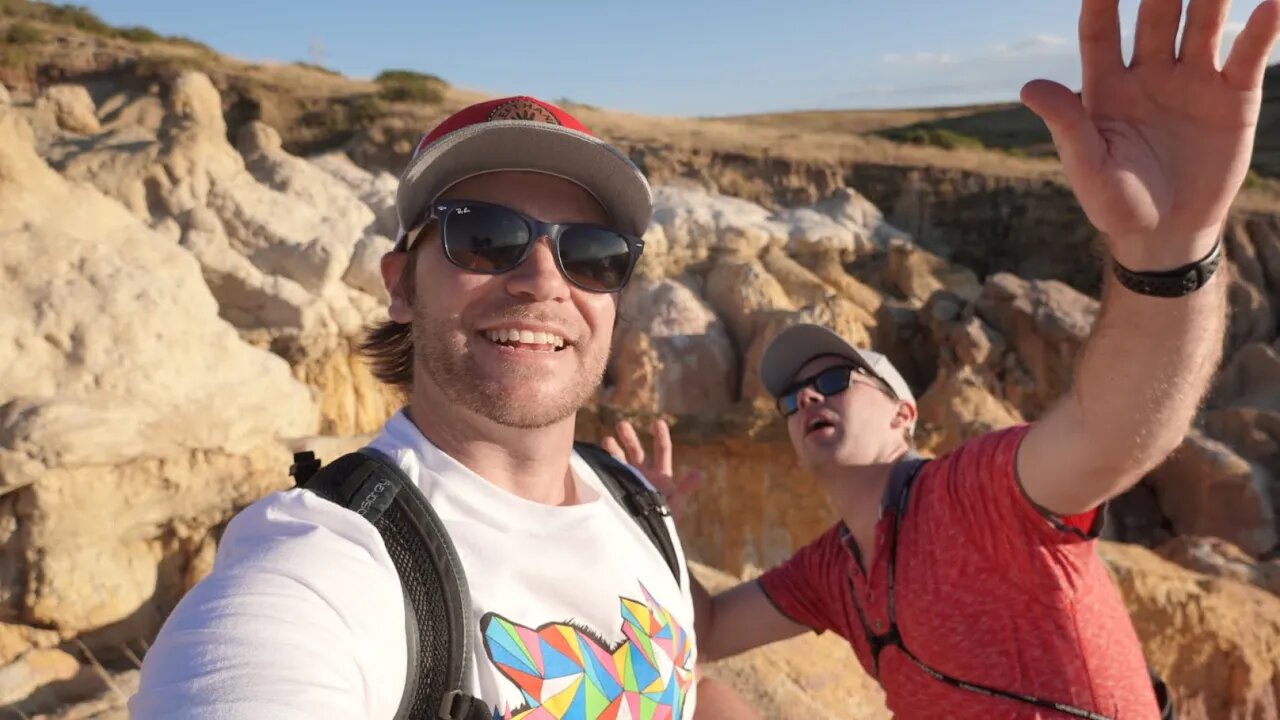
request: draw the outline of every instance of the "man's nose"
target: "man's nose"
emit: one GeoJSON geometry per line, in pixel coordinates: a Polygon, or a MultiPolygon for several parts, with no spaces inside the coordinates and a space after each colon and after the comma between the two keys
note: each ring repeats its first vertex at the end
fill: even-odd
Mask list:
{"type": "Polygon", "coordinates": [[[569,286],[559,269],[549,238],[543,236],[536,239],[535,243],[528,256],[522,263],[507,274],[506,283],[508,291],[513,295],[524,297],[534,301],[559,300],[567,298],[569,293],[569,286]]]}
{"type": "Polygon", "coordinates": [[[825,397],[811,386],[806,386],[799,391],[797,398],[797,404],[800,409],[805,409],[808,405],[822,401],[825,397]]]}

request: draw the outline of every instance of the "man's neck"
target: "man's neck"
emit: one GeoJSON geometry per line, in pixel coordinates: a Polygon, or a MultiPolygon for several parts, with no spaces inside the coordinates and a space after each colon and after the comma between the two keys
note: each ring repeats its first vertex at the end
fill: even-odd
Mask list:
{"type": "Polygon", "coordinates": [[[883,499],[890,482],[892,467],[907,454],[908,448],[899,448],[882,455],[874,461],[860,464],[837,465],[817,470],[835,509],[848,528],[859,548],[865,568],[869,571],[875,549],[875,528],[882,514],[883,499]]]}
{"type": "Polygon", "coordinates": [[[409,408],[410,419],[423,435],[446,454],[495,486],[527,500],[548,505],[569,505],[579,502],[569,464],[575,433],[575,417],[571,416],[550,426],[534,429],[513,428],[501,425],[476,413],[459,408],[441,398],[415,394],[409,408]]]}

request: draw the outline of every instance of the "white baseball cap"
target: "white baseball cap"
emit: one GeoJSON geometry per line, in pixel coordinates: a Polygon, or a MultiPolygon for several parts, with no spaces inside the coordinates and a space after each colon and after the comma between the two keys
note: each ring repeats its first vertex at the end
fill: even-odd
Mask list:
{"type": "MultiPolygon", "coordinates": [[[[819,325],[805,323],[788,327],[777,335],[766,348],[761,359],[759,370],[762,383],[771,396],[777,398],[795,381],[797,373],[810,361],[821,356],[832,355],[848,359],[885,383],[899,399],[917,407],[917,402],[908,384],[885,355],[869,350],[855,347],[830,329],[819,325]]],[[[913,419],[911,431],[916,427],[913,419]]]]}

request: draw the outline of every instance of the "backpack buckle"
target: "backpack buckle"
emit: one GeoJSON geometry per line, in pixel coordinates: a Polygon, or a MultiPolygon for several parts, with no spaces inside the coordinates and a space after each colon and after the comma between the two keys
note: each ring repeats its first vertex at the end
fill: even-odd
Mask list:
{"type": "Polygon", "coordinates": [[[310,451],[302,451],[293,454],[294,461],[289,470],[289,475],[295,478],[295,486],[302,487],[320,469],[321,463],[317,458],[314,452],[310,451]]]}
{"type": "Polygon", "coordinates": [[[634,512],[641,515],[648,515],[655,512],[664,517],[670,515],[670,510],[662,495],[654,491],[641,491],[628,494],[628,499],[634,512]]]}
{"type": "Polygon", "coordinates": [[[478,712],[475,698],[459,690],[455,689],[446,692],[442,698],[441,704],[437,716],[438,720],[466,720],[477,717],[487,717],[487,712],[478,712]]]}

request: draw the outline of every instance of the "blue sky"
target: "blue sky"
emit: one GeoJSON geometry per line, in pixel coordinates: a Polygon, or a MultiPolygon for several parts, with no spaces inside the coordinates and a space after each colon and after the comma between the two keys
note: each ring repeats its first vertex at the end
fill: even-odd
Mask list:
{"type": "MultiPolygon", "coordinates": [[[[795,109],[916,107],[1014,100],[1023,82],[1043,76],[1076,87],[1080,81],[1075,36],[1079,3],[1074,0],[816,0],[715,2],[655,0],[628,3],[569,0],[530,2],[474,0],[367,0],[356,3],[269,0],[190,3],[167,0],[80,0],[111,24],[148,26],[161,33],[187,35],[230,55],[250,60],[316,61],[350,75],[370,77],[385,68],[408,68],[436,74],[456,85],[494,94],[526,93],[550,99],[566,97],[612,109],[662,115],[715,115],[795,109]]],[[[1233,3],[1231,21],[1240,28],[1254,5],[1251,0],[1233,3]]],[[[1121,0],[1125,32],[1131,34],[1138,0],[1121,0]]]]}

